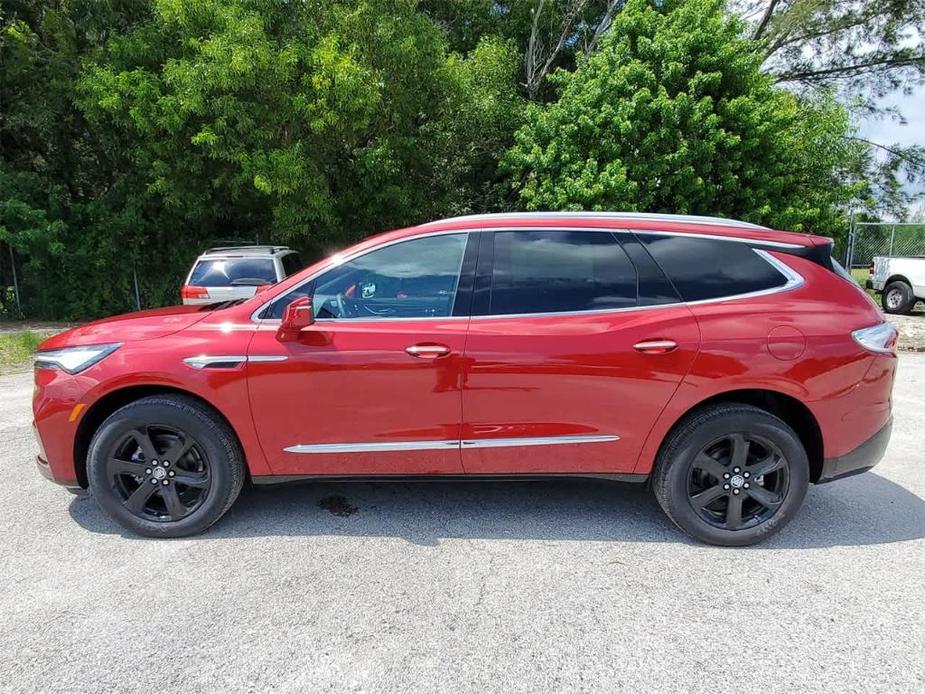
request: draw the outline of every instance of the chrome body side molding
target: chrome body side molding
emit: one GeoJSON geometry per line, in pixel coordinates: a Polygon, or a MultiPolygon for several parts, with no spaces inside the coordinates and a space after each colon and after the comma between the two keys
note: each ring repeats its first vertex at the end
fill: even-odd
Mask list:
{"type": "Polygon", "coordinates": [[[613,435],[569,435],[553,437],[526,437],[482,439],[469,439],[460,441],[462,446],[468,448],[482,448],[517,447],[574,444],[601,443],[617,441],[621,437],[613,435]]]}
{"type": "Polygon", "coordinates": [[[284,448],[284,452],[305,454],[332,453],[359,453],[428,450],[440,450],[463,447],[470,448],[522,447],[529,446],[574,444],[601,443],[618,441],[620,437],[615,435],[569,435],[550,437],[518,437],[487,439],[382,442],[358,443],[298,444],[284,448]]]}

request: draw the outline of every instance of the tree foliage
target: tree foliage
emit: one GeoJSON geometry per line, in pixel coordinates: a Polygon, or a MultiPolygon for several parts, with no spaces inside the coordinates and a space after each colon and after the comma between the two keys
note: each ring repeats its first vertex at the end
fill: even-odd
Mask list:
{"type": "Polygon", "coordinates": [[[631,0],[614,21],[613,28],[599,50],[574,73],[560,72],[554,79],[562,91],[556,103],[533,107],[505,160],[524,205],[531,209],[611,209],[728,215],[783,228],[831,233],[840,207],[858,193],[840,177],[842,165],[858,155],[858,147],[842,137],[849,127],[845,111],[829,100],[811,103],[774,88],[772,79],[760,72],[761,58],[742,34],[742,23],[724,12],[720,0],[691,0],[662,11],[641,0],[631,0]]]}
{"type": "Polygon", "coordinates": [[[781,0],[746,24],[728,15],[716,0],[201,0],[0,0],[0,289],[0,314],[8,313],[12,250],[28,315],[77,319],[133,308],[136,274],[144,306],[175,302],[183,274],[204,246],[220,241],[273,241],[316,253],[385,229],[454,214],[526,207],[652,210],[733,215],[790,228],[837,233],[851,205],[902,213],[909,200],[900,184],[910,150],[877,157],[877,147],[860,140],[843,105],[846,61],[881,56],[896,58],[855,72],[873,86],[883,73],[900,86],[915,86],[922,72],[903,36],[921,23],[921,0],[886,0],[871,11],[868,3],[781,0]]]}

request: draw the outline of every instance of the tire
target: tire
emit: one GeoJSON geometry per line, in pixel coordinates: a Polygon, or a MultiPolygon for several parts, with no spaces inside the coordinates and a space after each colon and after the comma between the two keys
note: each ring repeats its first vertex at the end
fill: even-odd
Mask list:
{"type": "Polygon", "coordinates": [[[148,396],[122,407],[103,422],[91,441],[87,464],[90,489],[102,509],[124,528],[148,537],[180,537],[201,533],[224,515],[241,492],[245,475],[244,457],[234,433],[217,412],[190,396],[148,396]]]}
{"type": "Polygon", "coordinates": [[[897,280],[889,283],[885,286],[881,295],[881,302],[884,312],[891,314],[901,314],[905,315],[911,313],[916,302],[916,298],[913,293],[912,286],[901,280],[897,280]]]}
{"type": "Polygon", "coordinates": [[[740,546],[754,544],[774,534],[789,522],[801,506],[809,484],[809,465],[805,449],[794,431],[781,419],[753,406],[741,404],[723,404],[705,408],[690,415],[680,422],[668,436],[657,458],[652,484],[655,496],[665,513],[679,528],[700,541],[713,545],[740,546]],[[746,454],[735,454],[741,442],[746,454]],[[741,513],[741,523],[737,523],[736,509],[741,513]]]}

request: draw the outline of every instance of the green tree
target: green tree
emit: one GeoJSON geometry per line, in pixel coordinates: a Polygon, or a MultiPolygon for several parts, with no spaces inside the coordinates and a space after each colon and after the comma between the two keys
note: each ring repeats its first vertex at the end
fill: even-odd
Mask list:
{"type": "Polygon", "coordinates": [[[504,160],[523,205],[530,209],[614,209],[724,215],[791,229],[833,233],[840,220],[838,209],[860,193],[862,186],[844,183],[842,169],[862,155],[863,147],[843,137],[850,128],[848,114],[828,97],[813,103],[773,87],[771,78],[761,73],[761,57],[743,35],[743,23],[726,13],[721,0],[691,0],[658,9],[643,0],[629,0],[600,47],[574,73],[560,72],[553,77],[561,92],[558,101],[547,106],[534,106],[504,160]]]}

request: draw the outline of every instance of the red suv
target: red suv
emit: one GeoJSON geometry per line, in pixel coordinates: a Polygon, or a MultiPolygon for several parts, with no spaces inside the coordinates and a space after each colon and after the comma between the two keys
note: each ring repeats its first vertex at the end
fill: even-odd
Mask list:
{"type": "Polygon", "coordinates": [[[795,515],[810,483],[819,483],[871,469],[889,441],[896,333],[869,298],[831,258],[831,239],[712,218],[606,213],[537,213],[463,217],[381,234],[310,267],[251,299],[144,311],[83,325],[45,341],[36,357],[34,411],[41,472],[71,489],[90,489],[104,510],[127,529],[149,536],[181,536],[203,531],[229,510],[247,478],[255,485],[335,477],[453,476],[582,476],[648,483],[672,522],[709,544],[746,545],[776,532],[795,515]]]}

